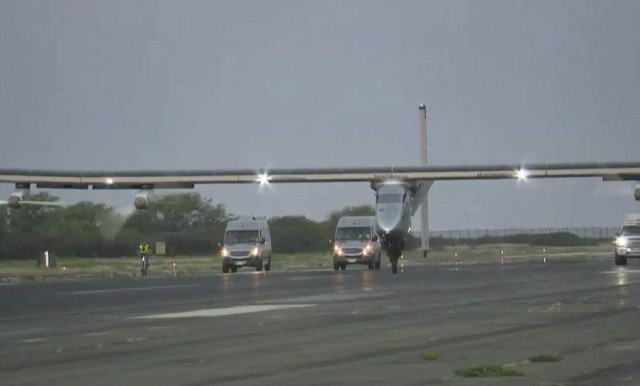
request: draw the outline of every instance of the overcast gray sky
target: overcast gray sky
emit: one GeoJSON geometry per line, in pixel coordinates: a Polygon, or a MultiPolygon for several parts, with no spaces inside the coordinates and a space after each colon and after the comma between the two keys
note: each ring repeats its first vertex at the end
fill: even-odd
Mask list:
{"type": "MultiPolygon", "coordinates": [[[[413,165],[417,163],[417,105],[427,105],[430,165],[468,165],[506,163],[640,161],[640,30],[638,1],[193,1],[58,1],[0,0],[0,167],[77,170],[200,169],[413,165]]],[[[430,192],[431,229],[617,225],[626,212],[640,211],[632,196],[634,184],[605,183],[597,179],[568,180],[437,182],[430,192]]],[[[317,220],[346,205],[373,203],[373,191],[364,183],[276,185],[259,193],[256,185],[197,187],[203,195],[224,204],[231,213],[269,216],[299,214],[317,220]]],[[[134,192],[53,192],[65,200],[99,200],[117,208],[130,207],[134,192]]],[[[3,183],[0,194],[8,195],[14,187],[3,183]]]]}

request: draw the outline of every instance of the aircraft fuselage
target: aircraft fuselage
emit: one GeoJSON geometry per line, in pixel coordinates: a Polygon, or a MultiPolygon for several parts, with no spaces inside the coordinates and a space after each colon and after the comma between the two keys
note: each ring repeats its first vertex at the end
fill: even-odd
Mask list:
{"type": "Polygon", "coordinates": [[[407,234],[411,223],[411,216],[409,203],[411,199],[407,185],[403,183],[386,182],[377,185],[376,202],[376,220],[379,231],[384,234],[397,233],[407,234]]]}
{"type": "Polygon", "coordinates": [[[376,220],[379,233],[382,239],[383,248],[385,249],[391,263],[393,273],[397,272],[397,267],[398,261],[405,247],[405,239],[411,224],[411,209],[410,205],[412,198],[409,187],[406,183],[390,182],[384,182],[379,184],[374,188],[376,191],[376,220]]]}

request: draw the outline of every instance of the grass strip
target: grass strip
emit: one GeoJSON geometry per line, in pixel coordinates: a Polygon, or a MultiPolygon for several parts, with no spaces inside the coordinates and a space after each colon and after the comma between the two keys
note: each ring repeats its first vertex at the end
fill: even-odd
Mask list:
{"type": "MultiPolygon", "coordinates": [[[[0,281],[23,280],[36,280],[66,277],[91,277],[137,276],[139,272],[139,258],[134,256],[115,258],[87,258],[57,256],[57,267],[52,269],[37,268],[35,259],[24,260],[0,260],[0,281]]],[[[420,251],[414,250],[406,251],[403,261],[418,264],[430,264],[451,263],[454,253],[458,253],[459,262],[493,262],[500,265],[500,251],[504,251],[504,256],[507,263],[512,256],[533,256],[527,260],[535,261],[540,259],[540,249],[524,245],[495,244],[493,245],[447,247],[443,250],[433,250],[425,260],[420,251]]],[[[207,256],[151,256],[150,276],[199,275],[222,271],[220,254],[212,254],[207,256]]],[[[332,256],[330,252],[287,254],[277,252],[273,254],[272,263],[273,270],[290,269],[323,269],[332,270],[332,256]]],[[[609,251],[611,246],[597,246],[595,247],[550,247],[546,249],[547,257],[553,261],[553,253],[583,253],[585,259],[605,250],[609,251]]],[[[388,259],[383,252],[382,261],[383,269],[388,270],[388,259]]],[[[366,267],[354,267],[354,269],[366,269],[366,267]]]]}
{"type": "Polygon", "coordinates": [[[495,377],[522,376],[524,375],[524,373],[508,368],[503,365],[489,365],[487,366],[468,367],[461,369],[455,370],[455,374],[461,377],[468,378],[495,377]]]}

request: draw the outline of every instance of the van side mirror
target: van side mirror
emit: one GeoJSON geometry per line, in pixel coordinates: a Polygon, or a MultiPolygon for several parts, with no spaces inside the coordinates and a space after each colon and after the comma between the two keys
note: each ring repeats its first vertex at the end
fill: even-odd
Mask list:
{"type": "Polygon", "coordinates": [[[217,245],[220,249],[221,248],[225,245],[223,243],[219,242],[218,241],[217,245]]]}
{"type": "Polygon", "coordinates": [[[266,240],[263,236],[263,238],[261,238],[259,243],[262,245],[266,244],[266,240]]]}
{"type": "Polygon", "coordinates": [[[372,239],[373,242],[377,242],[378,240],[378,236],[376,235],[374,235],[372,239]]]}

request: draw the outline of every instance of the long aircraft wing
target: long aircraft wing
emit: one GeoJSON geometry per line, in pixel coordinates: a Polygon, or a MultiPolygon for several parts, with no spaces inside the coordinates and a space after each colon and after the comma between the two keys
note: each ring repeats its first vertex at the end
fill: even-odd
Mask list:
{"type": "Polygon", "coordinates": [[[42,188],[67,189],[138,189],[167,188],[192,188],[198,184],[228,184],[268,182],[275,183],[347,182],[404,181],[422,181],[512,179],[579,177],[600,177],[606,180],[640,180],[640,161],[630,163],[606,163],[506,165],[423,167],[328,168],[252,170],[193,170],[171,171],[60,171],[44,170],[0,169],[0,183],[14,183],[18,186],[25,187],[32,185],[42,188]]]}

